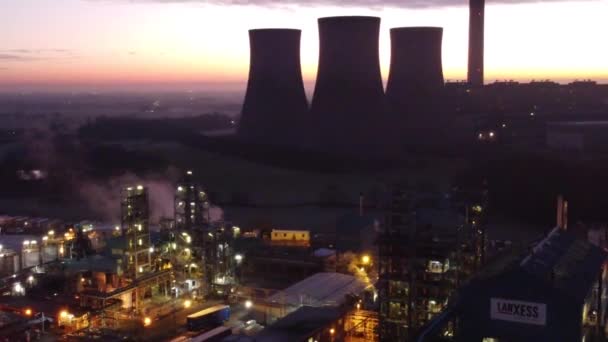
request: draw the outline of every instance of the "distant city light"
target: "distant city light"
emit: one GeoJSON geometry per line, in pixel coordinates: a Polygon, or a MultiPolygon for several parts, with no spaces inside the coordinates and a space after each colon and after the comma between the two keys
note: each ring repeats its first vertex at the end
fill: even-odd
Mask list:
{"type": "Polygon", "coordinates": [[[185,300],[184,303],[184,308],[190,308],[192,304],[191,300],[185,300]]]}
{"type": "Polygon", "coordinates": [[[365,265],[369,264],[371,260],[370,256],[368,255],[363,255],[362,259],[362,263],[365,265]]]}

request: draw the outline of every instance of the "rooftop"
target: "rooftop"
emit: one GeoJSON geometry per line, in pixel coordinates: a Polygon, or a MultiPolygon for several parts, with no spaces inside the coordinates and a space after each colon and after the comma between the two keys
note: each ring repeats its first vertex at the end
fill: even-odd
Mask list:
{"type": "Polygon", "coordinates": [[[302,341],[315,332],[328,326],[341,317],[343,313],[340,309],[333,307],[318,307],[304,306],[286,316],[262,331],[255,337],[255,341],[267,342],[274,341],[302,341]]]}
{"type": "Polygon", "coordinates": [[[585,240],[577,239],[576,235],[562,229],[556,228],[534,247],[531,253],[520,263],[520,267],[529,274],[544,279],[552,279],[554,286],[572,295],[576,298],[584,298],[592,284],[596,279],[602,265],[608,256],[607,252],[585,240]]]}
{"type": "Polygon", "coordinates": [[[335,306],[341,305],[344,301],[347,294],[360,294],[369,286],[354,276],[337,273],[329,273],[325,272],[315,274],[267,298],[267,302],[277,303],[294,306],[306,305],[313,306],[324,306],[328,305],[335,306]]]}

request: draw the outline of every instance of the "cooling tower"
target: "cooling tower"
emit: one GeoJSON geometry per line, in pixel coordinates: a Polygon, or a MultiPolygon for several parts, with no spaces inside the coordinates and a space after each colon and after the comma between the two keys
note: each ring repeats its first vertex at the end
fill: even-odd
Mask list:
{"type": "Polygon", "coordinates": [[[296,131],[301,128],[302,123],[307,113],[308,107],[302,77],[300,61],[300,43],[301,31],[292,29],[257,29],[249,31],[250,45],[250,69],[247,90],[242,110],[238,133],[240,137],[245,140],[263,144],[287,145],[296,143],[297,136],[296,131]]]}
{"type": "Polygon", "coordinates": [[[358,153],[373,149],[378,140],[378,131],[376,127],[384,113],[384,97],[379,60],[379,40],[380,18],[374,17],[351,16],[319,18],[319,35],[320,43],[318,73],[311,108],[312,130],[318,133],[318,147],[324,150],[341,153],[345,152],[358,153]]]}
{"type": "Polygon", "coordinates": [[[386,92],[391,111],[400,115],[416,115],[430,112],[434,110],[444,84],[441,49],[443,29],[438,27],[405,27],[391,29],[391,60],[390,69],[386,92]]]}
{"type": "Polygon", "coordinates": [[[474,86],[482,86],[484,82],[484,16],[485,0],[469,0],[469,39],[468,62],[468,82],[474,86]]]}

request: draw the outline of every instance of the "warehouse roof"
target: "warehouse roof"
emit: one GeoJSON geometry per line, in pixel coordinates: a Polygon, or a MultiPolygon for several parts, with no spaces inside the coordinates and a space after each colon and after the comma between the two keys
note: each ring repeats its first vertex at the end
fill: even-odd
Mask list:
{"type": "Polygon", "coordinates": [[[592,283],[596,280],[602,265],[608,254],[602,249],[584,240],[579,239],[573,234],[556,227],[550,234],[536,245],[531,252],[520,264],[521,268],[526,272],[542,279],[552,279],[555,287],[577,298],[585,298],[592,283]]]}
{"type": "Polygon", "coordinates": [[[330,305],[336,306],[343,303],[347,294],[359,294],[365,290],[369,285],[354,276],[337,273],[317,273],[267,298],[266,301],[286,305],[300,306],[301,305],[319,306],[330,305]]]}
{"type": "Polygon", "coordinates": [[[255,340],[260,342],[289,341],[302,341],[319,330],[324,328],[330,325],[344,314],[340,309],[333,307],[316,307],[304,306],[295,311],[274,323],[255,336],[255,340]]]}

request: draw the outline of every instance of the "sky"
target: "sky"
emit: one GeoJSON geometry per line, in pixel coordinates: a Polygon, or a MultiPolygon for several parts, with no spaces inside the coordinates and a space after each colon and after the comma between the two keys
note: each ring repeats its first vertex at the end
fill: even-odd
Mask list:
{"type": "MultiPolygon", "coordinates": [[[[404,26],[440,26],[444,28],[443,51],[444,74],[447,80],[462,80],[466,74],[468,10],[463,0],[227,0],[0,0],[0,89],[36,88],[41,89],[60,89],[64,87],[151,87],[157,85],[180,88],[198,86],[243,88],[247,78],[249,62],[248,30],[253,28],[284,27],[302,29],[302,69],[308,89],[314,84],[318,58],[317,17],[338,15],[372,15],[381,17],[380,53],[383,78],[387,79],[390,56],[389,28],[404,26]]],[[[594,79],[608,84],[608,0],[574,1],[486,0],[486,82],[510,79],[524,81],[535,79],[549,79],[565,82],[577,79],[594,79]]]]}

